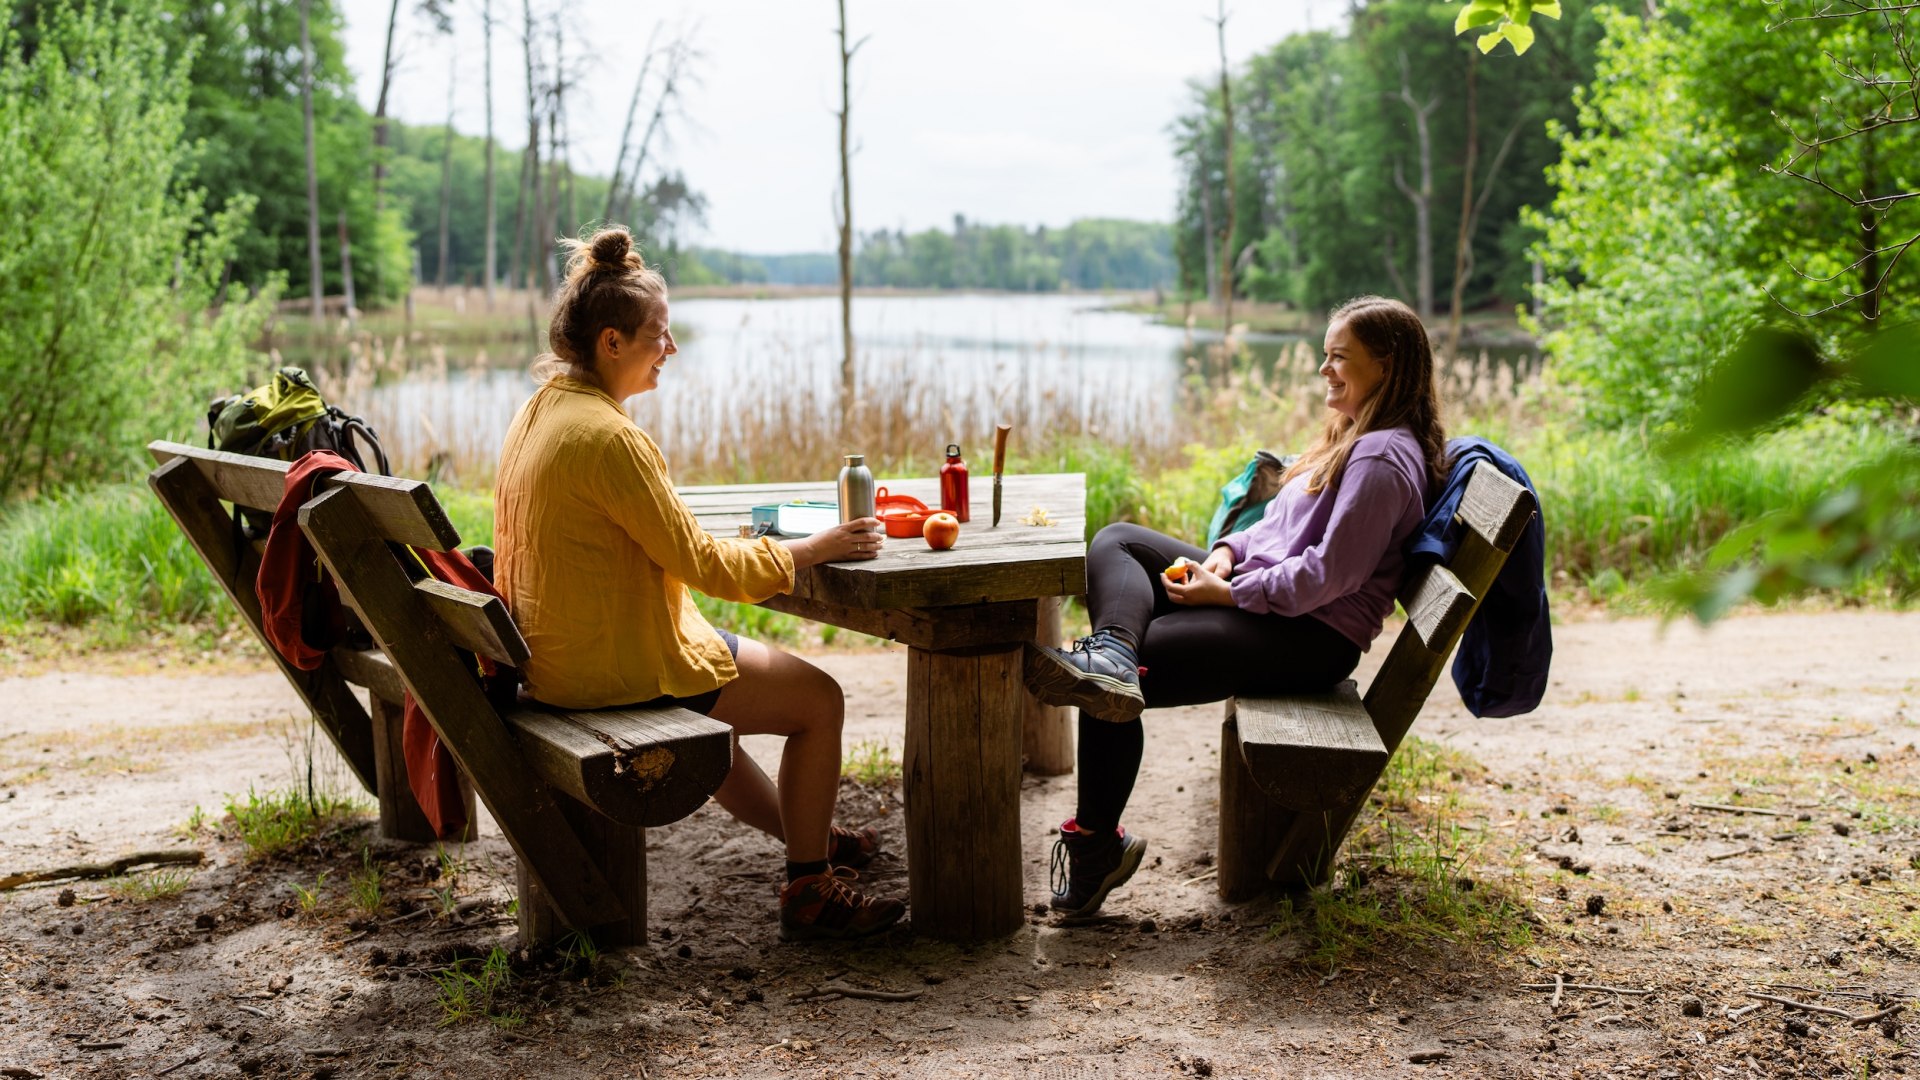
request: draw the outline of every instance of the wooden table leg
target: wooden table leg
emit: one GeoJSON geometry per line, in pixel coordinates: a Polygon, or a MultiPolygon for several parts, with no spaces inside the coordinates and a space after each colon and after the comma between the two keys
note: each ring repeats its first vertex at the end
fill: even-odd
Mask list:
{"type": "MultiPolygon", "coordinates": [[[[1065,775],[1075,768],[1074,731],[1069,708],[1043,705],[1028,693],[1022,729],[1022,744],[1026,771],[1045,776],[1065,775]]],[[[1038,621],[1035,640],[1040,645],[1058,647],[1062,642],[1061,597],[1046,597],[1038,600],[1038,621]]]]}
{"type": "Polygon", "coordinates": [[[1007,935],[1023,925],[1022,856],[1020,829],[1020,729],[1028,698],[1020,676],[1022,647],[1010,645],[953,652],[935,652],[915,647],[909,649],[904,774],[911,921],[916,932],[945,940],[980,941],[1007,935]]]}

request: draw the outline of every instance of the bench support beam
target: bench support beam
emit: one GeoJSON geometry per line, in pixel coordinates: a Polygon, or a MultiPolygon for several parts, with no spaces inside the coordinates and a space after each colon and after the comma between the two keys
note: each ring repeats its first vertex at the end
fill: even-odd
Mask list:
{"type": "MultiPolygon", "coordinates": [[[[585,928],[596,947],[614,948],[645,943],[647,930],[646,828],[619,824],[564,795],[558,799],[561,812],[580,838],[588,856],[628,912],[624,918],[585,928]]],[[[516,861],[518,925],[523,946],[557,942],[564,934],[567,925],[554,906],[552,898],[531,871],[525,858],[516,861]]]]}
{"type": "MultiPolygon", "coordinates": [[[[1021,735],[1026,771],[1040,776],[1057,776],[1072,772],[1075,766],[1075,731],[1069,708],[1042,704],[1029,693],[1021,735]]],[[[1062,599],[1058,597],[1040,598],[1035,641],[1044,646],[1059,646],[1063,636],[1061,611],[1062,599]]]]}
{"type": "MultiPolygon", "coordinates": [[[[435,843],[439,838],[421,810],[409,784],[403,739],[404,717],[402,706],[370,694],[379,788],[378,795],[380,834],[385,838],[416,843],[435,843]]],[[[467,829],[462,836],[450,838],[450,842],[463,843],[477,839],[477,811],[475,794],[470,782],[463,771],[460,778],[467,829]]]]}

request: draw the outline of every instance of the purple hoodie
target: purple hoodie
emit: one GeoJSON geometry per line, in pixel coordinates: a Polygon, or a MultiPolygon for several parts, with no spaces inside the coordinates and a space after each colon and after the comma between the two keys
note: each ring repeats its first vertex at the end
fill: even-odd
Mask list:
{"type": "Polygon", "coordinates": [[[1216,544],[1228,546],[1234,561],[1230,585],[1236,606],[1248,612],[1314,616],[1367,650],[1393,609],[1404,566],[1403,546],[1422,522],[1429,475],[1418,441],[1407,427],[1365,433],[1357,440],[1342,472],[1317,495],[1306,492],[1307,475],[1295,476],[1269,504],[1261,520],[1248,529],[1222,537],[1216,544]]]}

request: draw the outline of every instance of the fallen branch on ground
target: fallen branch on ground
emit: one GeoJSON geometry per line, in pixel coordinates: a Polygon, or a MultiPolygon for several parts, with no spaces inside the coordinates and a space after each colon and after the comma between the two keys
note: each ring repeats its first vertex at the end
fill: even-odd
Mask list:
{"type": "Polygon", "coordinates": [[[1797,816],[1796,811],[1785,811],[1767,808],[1698,802],[1689,802],[1687,805],[1693,808],[1726,813],[1760,815],[1791,818],[1797,816]]]}
{"type": "Polygon", "coordinates": [[[1746,855],[1761,853],[1763,849],[1750,846],[1746,848],[1717,854],[1706,857],[1706,861],[1712,863],[1746,855]]]}
{"type": "Polygon", "coordinates": [[[1835,1008],[1804,1002],[1781,996],[1748,991],[1746,996],[1760,1001],[1777,1003],[1789,1008],[1810,1013],[1833,1016],[1851,1021],[1855,1019],[1854,1014],[1835,1008]]]}
{"type": "Polygon", "coordinates": [[[1549,984],[1520,984],[1523,989],[1538,992],[1553,991],[1557,992],[1562,989],[1606,992],[1616,994],[1631,996],[1645,996],[1652,993],[1652,989],[1639,989],[1623,988],[1601,984],[1585,984],[1565,982],[1557,975],[1556,982],[1549,984]]]}
{"type": "Polygon", "coordinates": [[[205,859],[204,851],[196,849],[135,853],[106,863],[85,864],[42,871],[23,872],[0,877],[0,891],[7,891],[23,885],[64,880],[109,878],[123,875],[133,868],[151,865],[179,864],[196,865],[205,859]]]}
{"type": "Polygon", "coordinates": [[[817,987],[790,995],[789,1003],[812,1000],[831,1000],[837,997],[893,1002],[904,1002],[917,1000],[924,994],[924,990],[902,991],[892,991],[874,990],[853,986],[837,981],[830,981],[817,987]]]}
{"type": "Polygon", "coordinates": [[[1726,1013],[1727,1019],[1737,1021],[1754,1012],[1764,1007],[1764,1002],[1756,1002],[1756,1003],[1738,1008],[1729,1008],[1726,1013]]]}

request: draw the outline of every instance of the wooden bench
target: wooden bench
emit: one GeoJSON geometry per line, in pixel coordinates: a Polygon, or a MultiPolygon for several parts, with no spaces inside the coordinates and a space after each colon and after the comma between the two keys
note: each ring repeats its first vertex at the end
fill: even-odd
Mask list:
{"type": "Polygon", "coordinates": [[[1465,525],[1462,540],[1450,561],[1414,572],[1401,592],[1408,619],[1363,700],[1351,679],[1327,694],[1228,700],[1221,743],[1218,891],[1228,901],[1247,900],[1273,886],[1297,888],[1322,884],[1331,874],[1334,857],[1380,776],[1419,712],[1465,628],[1537,508],[1533,494],[1492,467],[1475,467],[1455,520],[1465,525]]]}
{"type": "MultiPolygon", "coordinates": [[[[487,699],[458,649],[518,667],[530,653],[499,599],[431,580],[412,583],[389,542],[442,552],[456,547],[460,539],[425,482],[347,472],[318,484],[298,522],[374,643],[370,650],[337,645],[316,671],[299,671],[267,648],[359,780],[378,799],[382,836],[426,843],[436,839],[408,788],[401,742],[403,696],[410,691],[461,768],[471,824],[476,790],[518,857],[519,921],[523,944],[545,944],[569,928],[609,947],[644,940],[646,925],[645,827],[668,824],[693,812],[719,787],[732,763],[732,729],[710,718],[681,709],[576,711],[517,707],[501,712],[487,699]],[[354,685],[369,691],[369,706],[362,707],[354,685]]],[[[151,486],[264,645],[261,610],[254,588],[260,544],[236,544],[227,503],[272,512],[284,494],[286,463],[154,441],[151,486]]]]}

